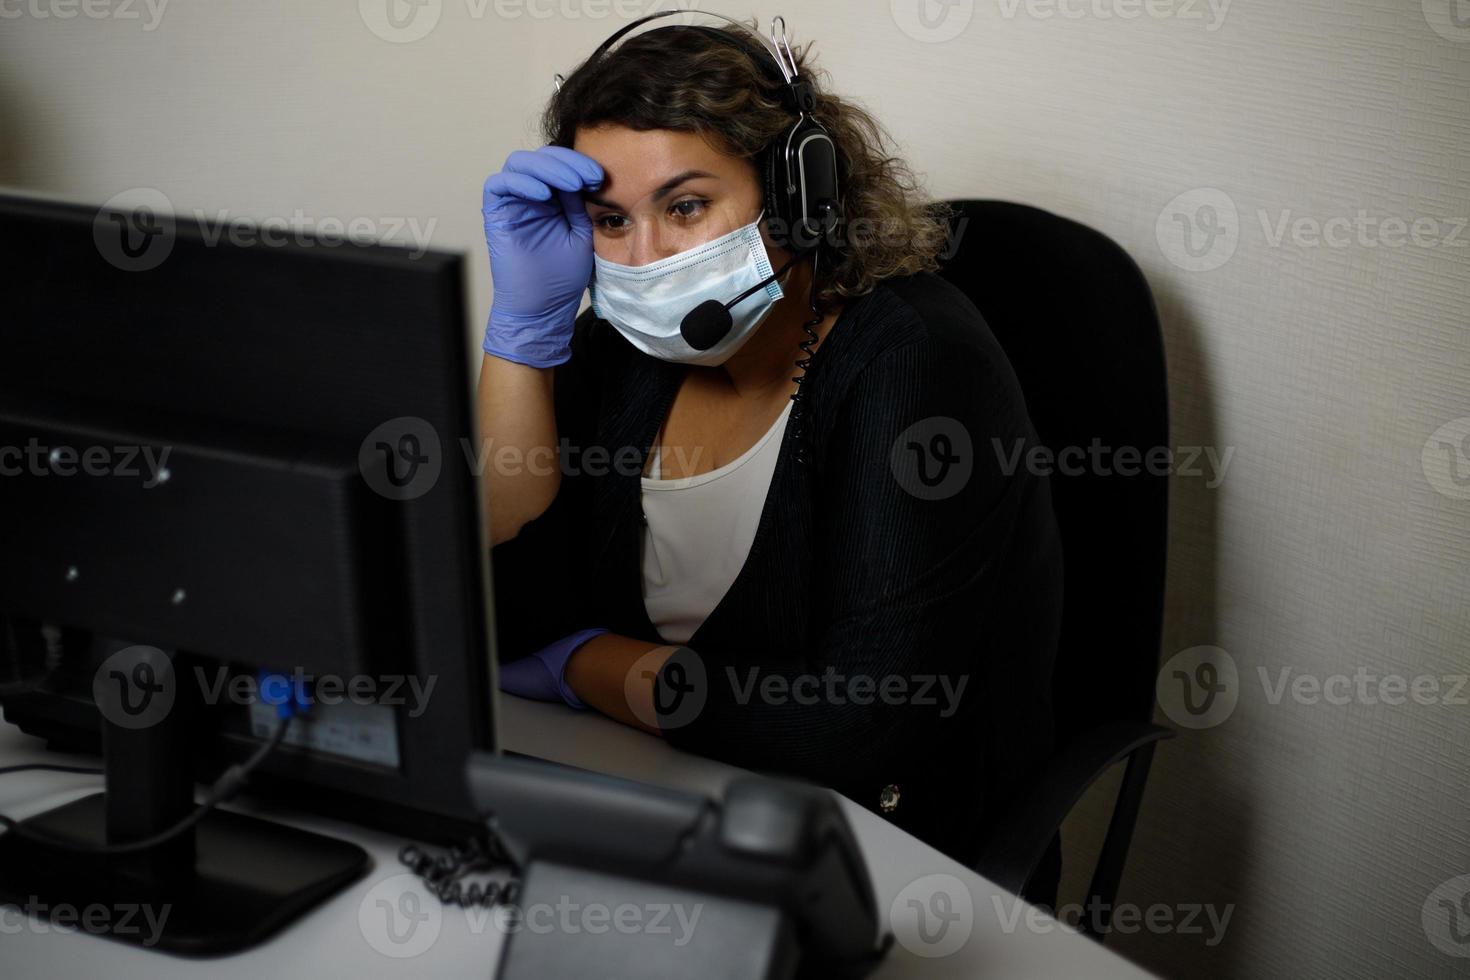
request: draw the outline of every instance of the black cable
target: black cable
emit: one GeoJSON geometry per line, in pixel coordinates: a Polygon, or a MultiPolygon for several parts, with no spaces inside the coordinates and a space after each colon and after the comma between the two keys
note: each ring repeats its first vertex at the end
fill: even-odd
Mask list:
{"type": "Polygon", "coordinates": [[[97,768],[81,767],[41,763],[0,767],[0,775],[29,771],[46,771],[92,775],[103,775],[105,770],[97,768]]]}
{"type": "Polygon", "coordinates": [[[457,845],[437,857],[415,844],[404,845],[399,852],[399,861],[420,878],[427,890],[446,905],[492,907],[513,902],[519,890],[518,868],[500,840],[492,834],[487,841],[472,837],[464,845],[457,845]],[[486,874],[499,871],[508,872],[508,879],[500,884],[472,882],[466,887],[463,878],[472,873],[486,874]]]}
{"type": "Polygon", "coordinates": [[[253,755],[242,764],[230,766],[215,782],[204,800],[193,812],[165,830],[146,838],[119,844],[96,845],[55,837],[29,828],[10,817],[0,814],[0,826],[23,840],[68,851],[103,856],[127,855],[153,849],[176,838],[191,829],[218,806],[238,793],[250,775],[283,741],[291,719],[284,718],[270,739],[258,748],[253,755]]]}

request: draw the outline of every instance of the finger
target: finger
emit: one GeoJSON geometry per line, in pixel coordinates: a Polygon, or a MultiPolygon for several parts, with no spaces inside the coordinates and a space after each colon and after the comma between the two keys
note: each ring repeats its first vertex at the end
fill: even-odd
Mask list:
{"type": "Polygon", "coordinates": [[[569,148],[552,145],[547,145],[539,151],[560,161],[573,168],[582,178],[583,186],[589,189],[594,189],[602,184],[605,178],[603,168],[591,157],[569,148]]]}
{"type": "Polygon", "coordinates": [[[582,196],[579,192],[565,191],[556,191],[574,237],[590,241],[593,231],[593,227],[582,196]]]}
{"type": "Polygon", "coordinates": [[[500,171],[487,178],[483,191],[483,206],[488,210],[508,200],[547,201],[552,198],[553,192],[545,183],[534,177],[520,173],[500,171]]]}
{"type": "Polygon", "coordinates": [[[539,151],[530,151],[521,150],[510,153],[502,170],[525,174],[536,178],[553,188],[563,190],[579,190],[583,184],[581,174],[571,165],[555,157],[539,151]]]}

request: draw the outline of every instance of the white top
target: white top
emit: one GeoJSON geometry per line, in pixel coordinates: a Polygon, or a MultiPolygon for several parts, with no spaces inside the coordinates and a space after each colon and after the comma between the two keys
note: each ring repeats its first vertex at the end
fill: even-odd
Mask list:
{"type": "MultiPolygon", "coordinates": [[[[675,479],[642,478],[642,507],[646,525],[642,545],[643,593],[647,614],[666,644],[686,643],[728,590],[746,561],[764,506],[792,404],[789,400],[779,417],[751,448],[724,466],[695,476],[675,479]]],[[[661,474],[660,459],[656,452],[649,472],[661,474]]]]}

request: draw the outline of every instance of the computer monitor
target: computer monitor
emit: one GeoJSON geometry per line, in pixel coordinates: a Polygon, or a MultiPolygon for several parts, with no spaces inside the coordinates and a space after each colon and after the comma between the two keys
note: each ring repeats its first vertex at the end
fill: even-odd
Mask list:
{"type": "Polygon", "coordinates": [[[0,261],[8,286],[0,300],[0,663],[5,719],[61,748],[102,750],[108,791],[31,819],[0,836],[0,901],[84,904],[130,896],[175,904],[162,947],[212,954],[254,943],[365,871],[367,856],[356,846],[215,809],[188,829],[196,777],[228,790],[248,764],[250,792],[288,797],[293,805],[434,840],[472,834],[480,827],[462,775],[470,751],[492,749],[493,631],[489,623],[488,560],[473,453],[472,387],[460,256],[308,235],[225,235],[166,213],[0,197],[0,261]]]}

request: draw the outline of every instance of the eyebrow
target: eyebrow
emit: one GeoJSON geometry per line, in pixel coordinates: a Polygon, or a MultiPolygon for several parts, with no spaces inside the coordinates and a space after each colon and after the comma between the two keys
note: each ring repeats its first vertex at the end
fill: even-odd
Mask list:
{"type": "MultiPolygon", "coordinates": [[[[689,170],[680,173],[666,181],[650,196],[655,203],[667,196],[680,185],[689,180],[701,178],[712,178],[717,175],[701,170],[689,170]]],[[[596,205],[613,209],[620,210],[620,206],[608,200],[591,193],[584,192],[583,196],[585,200],[596,205]]]]}

